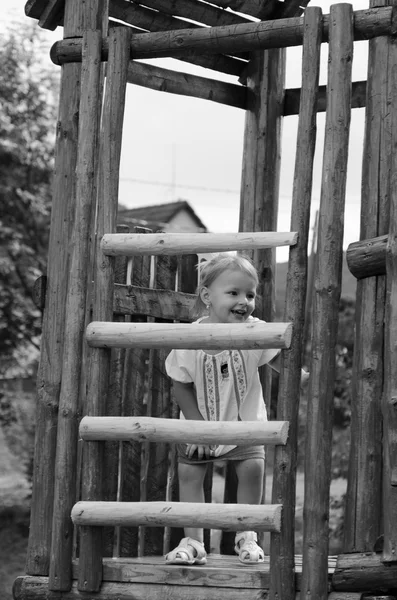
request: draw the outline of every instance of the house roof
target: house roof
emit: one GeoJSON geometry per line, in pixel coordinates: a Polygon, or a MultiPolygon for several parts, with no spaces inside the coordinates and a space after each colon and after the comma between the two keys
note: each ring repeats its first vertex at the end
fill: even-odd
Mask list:
{"type": "Polygon", "coordinates": [[[188,212],[199,228],[206,232],[207,228],[187,201],[183,200],[179,201],[148,206],[144,206],[131,209],[126,209],[122,208],[118,213],[118,221],[120,224],[124,223],[140,225],[146,226],[155,230],[161,229],[172,221],[180,211],[184,210],[188,212]]]}

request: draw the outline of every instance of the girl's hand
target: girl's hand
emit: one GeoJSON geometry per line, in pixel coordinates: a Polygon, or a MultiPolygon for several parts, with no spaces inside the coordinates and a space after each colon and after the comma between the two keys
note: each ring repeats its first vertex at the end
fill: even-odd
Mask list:
{"type": "Polygon", "coordinates": [[[191,459],[197,450],[197,456],[198,460],[202,460],[204,458],[210,458],[214,456],[217,446],[208,446],[192,444],[188,444],[186,448],[186,454],[189,459],[191,459]]]}
{"type": "Polygon", "coordinates": [[[306,388],[307,386],[310,375],[311,374],[303,369],[301,371],[301,380],[300,385],[302,389],[306,388]]]}

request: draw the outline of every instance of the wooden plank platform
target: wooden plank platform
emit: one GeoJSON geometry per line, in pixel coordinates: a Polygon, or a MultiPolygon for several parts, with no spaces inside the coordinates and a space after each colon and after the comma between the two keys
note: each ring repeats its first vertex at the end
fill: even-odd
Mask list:
{"type": "MultiPolygon", "coordinates": [[[[163,584],[179,586],[204,586],[216,588],[269,589],[270,583],[269,569],[270,563],[269,556],[265,556],[265,562],[250,566],[244,565],[239,561],[237,555],[233,556],[214,554],[209,554],[207,564],[199,566],[175,565],[165,565],[164,557],[158,556],[135,558],[107,558],[103,560],[103,582],[111,582],[149,584],[163,584]]],[[[302,566],[302,556],[298,554],[295,558],[296,568],[296,590],[300,590],[302,566]]],[[[329,557],[328,561],[329,583],[336,565],[336,557],[329,557]]],[[[73,563],[73,578],[78,579],[78,559],[73,563]]]]}

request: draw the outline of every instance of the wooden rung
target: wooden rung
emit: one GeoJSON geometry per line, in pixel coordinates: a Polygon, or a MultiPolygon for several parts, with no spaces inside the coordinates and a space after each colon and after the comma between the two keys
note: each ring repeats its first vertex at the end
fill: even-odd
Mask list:
{"type": "Polygon", "coordinates": [[[237,233],[177,233],[155,234],[104,234],[101,243],[101,247],[104,254],[112,256],[121,255],[127,256],[142,255],[167,255],[221,252],[236,250],[244,250],[259,249],[293,245],[297,243],[298,236],[297,232],[271,232],[237,233]]]}
{"type": "Polygon", "coordinates": [[[285,445],[287,440],[289,424],[287,421],[270,421],[262,422],[252,421],[238,422],[200,421],[145,417],[96,417],[87,416],[81,419],[79,431],[81,439],[88,441],[124,441],[180,443],[209,445],[213,444],[230,445],[285,445]]]}
{"type": "Polygon", "coordinates": [[[91,526],[137,526],[141,525],[156,527],[168,526],[173,527],[193,527],[234,531],[241,531],[250,530],[280,532],[282,504],[270,505],[228,504],[172,502],[103,502],[81,501],[72,508],[72,520],[76,525],[91,526]]]}
{"type": "Polygon", "coordinates": [[[292,323],[276,323],[250,322],[231,324],[209,324],[153,323],[121,323],[96,321],[89,324],[86,331],[86,340],[91,347],[113,347],[124,348],[131,347],[150,348],[201,349],[213,350],[230,349],[281,349],[290,347],[292,332],[292,323]]]}

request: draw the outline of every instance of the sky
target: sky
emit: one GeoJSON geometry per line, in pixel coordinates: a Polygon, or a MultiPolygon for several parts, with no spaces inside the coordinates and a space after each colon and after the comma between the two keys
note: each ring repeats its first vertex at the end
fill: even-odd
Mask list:
{"type": "MultiPolygon", "coordinates": [[[[120,176],[119,202],[130,208],[186,199],[211,232],[236,232],[238,227],[244,122],[244,111],[203,100],[163,93],[128,84],[125,111],[120,176]]],[[[361,168],[364,127],[364,109],[354,109],[352,113],[346,198],[344,247],[359,239],[361,168]]],[[[297,126],[297,116],[284,117],[282,129],[282,156],[279,207],[278,231],[289,231],[297,126]]],[[[314,172],[311,219],[312,225],[320,202],[322,150],[325,113],[319,113],[317,119],[317,143],[314,172]]],[[[301,87],[301,48],[289,48],[287,52],[286,87],[301,87]]],[[[366,80],[368,43],[356,42],[354,46],[353,69],[353,81],[366,80]]],[[[0,22],[4,28],[14,18],[24,18],[25,0],[3,0],[0,4],[0,22]]],[[[154,63],[169,68],[234,82],[233,78],[211,71],[190,66],[171,59],[164,59],[154,63]]],[[[326,84],[328,45],[323,43],[320,84],[326,84]]],[[[311,0],[310,6],[320,6],[324,14],[329,12],[330,4],[337,4],[339,0],[311,0]]],[[[370,0],[350,0],[354,10],[368,9],[370,0]]],[[[277,249],[277,261],[288,260],[288,248],[277,249]]],[[[59,27],[55,32],[48,32],[48,38],[53,42],[62,38],[62,31],[59,27]]]]}

